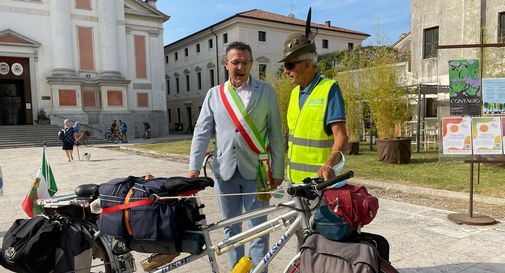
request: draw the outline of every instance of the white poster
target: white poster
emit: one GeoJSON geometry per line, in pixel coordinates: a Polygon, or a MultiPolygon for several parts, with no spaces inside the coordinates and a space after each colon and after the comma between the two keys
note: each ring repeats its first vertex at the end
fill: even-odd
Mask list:
{"type": "Polygon", "coordinates": [[[443,154],[472,154],[471,135],[471,118],[455,117],[446,117],[442,118],[443,154]]]}
{"type": "Polygon", "coordinates": [[[472,124],[473,154],[502,154],[502,142],[501,121],[500,117],[473,117],[472,120],[472,124]]]}

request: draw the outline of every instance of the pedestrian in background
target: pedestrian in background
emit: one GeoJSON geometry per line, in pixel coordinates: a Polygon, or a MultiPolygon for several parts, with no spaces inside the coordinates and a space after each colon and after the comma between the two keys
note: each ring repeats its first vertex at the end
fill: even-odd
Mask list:
{"type": "Polygon", "coordinates": [[[125,143],[129,142],[127,140],[127,126],[126,122],[125,122],[121,120],[119,120],[119,129],[123,137],[124,138],[122,138],[125,143]]]}
{"type": "Polygon", "coordinates": [[[75,141],[75,131],[71,121],[69,119],[65,119],[64,122],[64,126],[62,130],[63,130],[62,149],[64,150],[69,162],[73,161],[73,148],[75,141]]]}

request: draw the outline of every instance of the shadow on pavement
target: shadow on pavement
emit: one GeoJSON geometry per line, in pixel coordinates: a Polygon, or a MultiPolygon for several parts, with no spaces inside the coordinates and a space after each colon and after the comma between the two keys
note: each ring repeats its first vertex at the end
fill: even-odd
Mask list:
{"type": "Polygon", "coordinates": [[[500,272],[505,272],[505,263],[473,263],[467,262],[469,263],[460,263],[444,265],[440,265],[431,267],[402,268],[397,268],[400,273],[423,273],[446,272],[455,273],[459,272],[472,273],[500,272]]]}

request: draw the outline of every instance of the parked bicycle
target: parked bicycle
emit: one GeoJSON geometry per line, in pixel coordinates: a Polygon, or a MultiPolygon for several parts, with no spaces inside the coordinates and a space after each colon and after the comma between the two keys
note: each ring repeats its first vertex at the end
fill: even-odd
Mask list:
{"type": "Polygon", "coordinates": [[[94,145],[94,141],[91,138],[91,132],[87,130],[85,130],[80,137],[80,138],[77,139],[76,144],[79,145],[83,145],[87,147],[90,147],[94,145]]]}
{"type": "MultiPolygon", "coordinates": [[[[295,185],[288,188],[287,193],[293,197],[291,201],[284,202],[261,209],[246,213],[239,216],[223,220],[210,224],[202,223],[201,228],[198,232],[203,236],[205,244],[204,250],[200,253],[191,255],[166,264],[155,270],[148,272],[155,273],[159,273],[168,272],[201,258],[207,256],[210,264],[210,272],[220,272],[216,260],[216,254],[221,255],[233,249],[246,243],[281,229],[285,231],[274,244],[258,265],[254,268],[253,273],[259,273],[266,269],[276,256],[297,231],[302,231],[306,237],[314,232],[310,220],[312,215],[311,211],[317,208],[320,204],[320,201],[312,208],[308,201],[320,199],[323,190],[339,182],[353,177],[353,172],[350,171],[346,173],[333,178],[327,181],[321,182],[321,178],[306,178],[303,185],[295,185]],[[215,243],[211,240],[210,233],[218,229],[222,229],[233,224],[244,222],[260,216],[271,215],[277,215],[264,223],[242,232],[230,238],[215,243]]],[[[291,260],[286,266],[283,272],[288,273],[300,272],[300,251],[291,260]]],[[[387,261],[381,259],[380,272],[386,273],[397,272],[387,261]]],[[[204,175],[207,176],[206,168],[213,154],[209,153],[205,158],[204,163],[204,175]]],[[[175,198],[173,197],[163,197],[158,195],[154,195],[150,197],[154,200],[167,200],[175,198]]]]}
{"type": "MultiPolygon", "coordinates": [[[[161,263],[157,264],[155,268],[146,271],[152,273],[162,273],[174,270],[206,256],[209,261],[209,272],[221,272],[216,261],[216,255],[221,255],[237,247],[278,230],[283,230],[283,232],[259,264],[253,269],[252,273],[259,273],[266,269],[295,233],[302,232],[307,239],[315,233],[311,220],[312,211],[321,205],[320,199],[323,191],[335,184],[352,177],[354,172],[350,171],[326,181],[321,181],[321,178],[305,178],[304,184],[291,186],[287,189],[287,193],[292,196],[292,200],[284,202],[243,214],[239,216],[208,224],[204,217],[196,223],[195,228],[187,232],[180,242],[164,243],[156,247],[161,249],[170,250],[161,253],[174,253],[171,258],[161,263]],[[253,227],[225,240],[216,242],[211,239],[211,232],[237,223],[241,223],[264,215],[271,215],[271,219],[260,225],[253,227]],[[187,252],[191,255],[173,261],[179,252],[187,252]]],[[[53,199],[44,203],[46,214],[77,219],[68,209],[77,206],[83,214],[80,218],[94,235],[95,241],[93,252],[92,272],[132,272],[136,271],[134,258],[127,247],[117,255],[118,251],[112,251],[118,246],[112,243],[114,238],[98,231],[96,224],[97,216],[90,213],[89,203],[97,197],[98,185],[81,185],[76,190],[76,195],[65,196],[53,199]],[[101,271],[96,271],[99,267],[101,271]]],[[[175,196],[164,186],[168,193],[149,194],[149,200],[156,202],[162,202],[180,200],[184,198],[196,198],[192,196],[175,196]]],[[[301,272],[301,251],[288,262],[283,272],[288,273],[301,272]]],[[[398,273],[388,261],[389,247],[384,258],[379,260],[380,269],[376,272],[387,273],[398,273]]],[[[205,157],[203,172],[207,177],[207,167],[212,157],[211,153],[205,157]]],[[[366,238],[366,233],[362,235],[355,233],[355,239],[347,239],[355,243],[366,238]]],[[[380,247],[377,243],[374,247],[381,253],[380,247]]],[[[328,255],[338,255],[336,252],[328,255]]],[[[147,242],[150,244],[158,242],[147,242]]]]}

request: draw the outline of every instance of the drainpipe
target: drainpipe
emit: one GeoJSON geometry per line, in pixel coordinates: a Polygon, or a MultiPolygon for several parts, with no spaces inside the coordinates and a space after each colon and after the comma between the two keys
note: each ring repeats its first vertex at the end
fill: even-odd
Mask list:
{"type": "Polygon", "coordinates": [[[217,79],[217,83],[220,84],[220,79],[219,75],[220,75],[219,69],[220,65],[219,61],[218,46],[218,37],[217,35],[213,30],[211,26],[210,32],[214,35],[216,39],[215,38],[216,44],[215,42],[216,54],[216,67],[217,79]]]}

